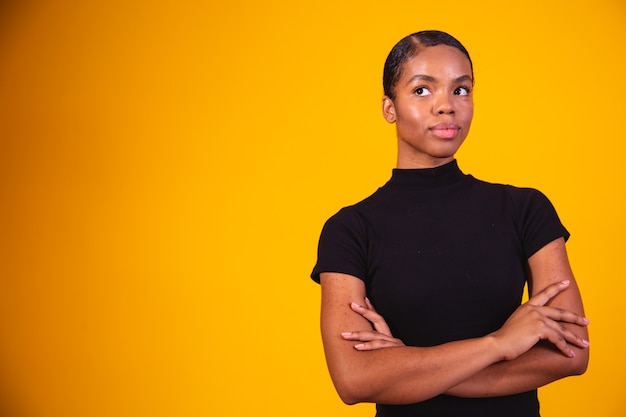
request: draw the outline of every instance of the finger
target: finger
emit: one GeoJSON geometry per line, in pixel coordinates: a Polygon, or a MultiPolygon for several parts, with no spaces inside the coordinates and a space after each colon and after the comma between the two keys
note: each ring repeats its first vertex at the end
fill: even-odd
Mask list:
{"type": "Polygon", "coordinates": [[[573,345],[583,349],[587,348],[590,346],[590,342],[587,340],[582,338],[567,328],[566,330],[562,332],[563,336],[570,345],[573,345]]]}
{"type": "Polygon", "coordinates": [[[374,310],[364,307],[356,303],[351,303],[352,310],[358,313],[364,317],[371,322],[374,327],[378,332],[383,333],[387,335],[392,336],[391,332],[383,317],[374,310]]]}
{"type": "Polygon", "coordinates": [[[548,320],[544,323],[551,328],[551,330],[558,334],[558,337],[563,339],[568,344],[576,346],[580,348],[588,348],[590,344],[587,340],[582,338],[562,324],[551,320],[548,320]]]}
{"type": "Polygon", "coordinates": [[[374,324],[376,330],[382,333],[384,333],[388,335],[393,336],[391,331],[383,317],[376,310],[368,297],[366,297],[365,300],[366,304],[368,308],[369,309],[379,315],[380,319],[380,320],[375,323],[374,324]]]}
{"type": "Polygon", "coordinates": [[[570,284],[570,280],[566,280],[550,285],[535,295],[528,300],[528,303],[537,306],[543,306],[548,303],[551,299],[561,292],[565,290],[570,284]]]}
{"type": "Polygon", "coordinates": [[[397,338],[393,340],[377,340],[369,342],[361,343],[354,346],[355,349],[361,351],[368,351],[380,349],[384,348],[404,346],[397,338]]]}
{"type": "Polygon", "coordinates": [[[341,336],[346,340],[367,342],[375,340],[385,340],[392,341],[397,339],[387,335],[374,331],[355,331],[353,332],[342,332],[341,336]]]}
{"type": "Polygon", "coordinates": [[[572,358],[576,355],[575,354],[568,344],[565,338],[558,332],[549,332],[545,338],[549,341],[566,356],[572,358]]]}
{"type": "Polygon", "coordinates": [[[583,317],[576,313],[571,311],[553,307],[543,306],[538,306],[537,309],[540,313],[554,321],[575,324],[581,326],[587,326],[590,322],[587,318],[583,317]]]}

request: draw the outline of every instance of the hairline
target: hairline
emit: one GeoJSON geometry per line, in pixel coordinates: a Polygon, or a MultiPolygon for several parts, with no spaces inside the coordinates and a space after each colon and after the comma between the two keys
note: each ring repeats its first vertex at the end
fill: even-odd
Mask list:
{"type": "Polygon", "coordinates": [[[463,54],[470,64],[470,75],[472,86],[474,82],[473,64],[469,53],[463,44],[457,39],[448,33],[439,31],[427,31],[413,33],[400,40],[392,49],[385,62],[385,67],[383,79],[384,94],[394,101],[395,95],[395,87],[399,81],[404,70],[406,64],[409,60],[418,56],[420,52],[429,47],[440,45],[445,45],[456,49],[463,54]],[[398,60],[400,65],[388,66],[390,60],[395,54],[401,54],[398,60]],[[387,80],[387,74],[391,76],[387,80]],[[405,47],[401,47],[404,42],[405,47]],[[386,73],[391,70],[391,74],[386,73]]]}

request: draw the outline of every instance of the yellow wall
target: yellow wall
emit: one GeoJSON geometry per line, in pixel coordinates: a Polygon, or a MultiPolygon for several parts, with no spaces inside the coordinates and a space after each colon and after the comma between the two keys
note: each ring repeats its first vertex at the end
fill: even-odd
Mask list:
{"type": "Polygon", "coordinates": [[[567,244],[591,320],[592,359],[587,375],[556,383],[540,391],[545,416],[626,415],[623,304],[626,288],[623,269],[626,202],[624,198],[624,75],[626,71],[626,4],[620,0],[572,1],[529,0],[506,6],[478,2],[244,1],[109,2],[34,1],[25,6],[3,5],[0,11],[0,383],[4,411],[18,417],[235,416],[372,416],[372,405],[344,406],[335,394],[326,371],[318,330],[319,287],[308,279],[322,223],[339,208],[365,197],[388,178],[395,159],[394,130],[380,117],[381,71],[386,53],[400,37],[419,29],[438,28],[458,36],[472,53],[476,71],[476,115],[470,138],[458,156],[462,169],[486,180],[539,188],[550,197],[573,236],[567,244]]]}

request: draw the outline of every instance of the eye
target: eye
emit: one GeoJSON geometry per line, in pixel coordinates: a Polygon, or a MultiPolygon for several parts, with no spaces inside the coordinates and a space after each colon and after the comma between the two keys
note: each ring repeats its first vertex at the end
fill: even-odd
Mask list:
{"type": "Polygon", "coordinates": [[[470,94],[470,88],[466,87],[458,87],[454,90],[454,94],[457,95],[462,96],[466,96],[470,94]]]}
{"type": "Polygon", "coordinates": [[[413,90],[413,92],[418,96],[425,96],[430,95],[430,91],[425,87],[418,87],[413,90]]]}

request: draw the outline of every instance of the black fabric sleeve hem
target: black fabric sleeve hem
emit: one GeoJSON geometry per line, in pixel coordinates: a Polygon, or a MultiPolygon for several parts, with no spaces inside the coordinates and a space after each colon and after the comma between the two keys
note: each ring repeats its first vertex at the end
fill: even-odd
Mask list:
{"type": "Polygon", "coordinates": [[[348,207],[341,210],[327,221],[322,230],[319,241],[317,262],[311,274],[311,278],[318,283],[320,279],[319,275],[323,272],[336,272],[351,275],[363,280],[367,273],[367,263],[368,229],[363,219],[356,212],[353,207],[348,207]]]}
{"type": "Polygon", "coordinates": [[[523,188],[509,187],[510,195],[516,214],[516,220],[519,236],[523,246],[526,260],[546,245],[558,238],[562,237],[567,241],[570,236],[569,231],[562,224],[554,207],[548,198],[538,190],[530,188],[523,188]]]}

